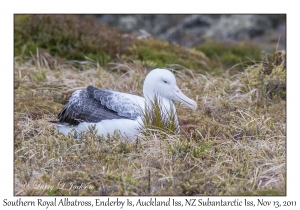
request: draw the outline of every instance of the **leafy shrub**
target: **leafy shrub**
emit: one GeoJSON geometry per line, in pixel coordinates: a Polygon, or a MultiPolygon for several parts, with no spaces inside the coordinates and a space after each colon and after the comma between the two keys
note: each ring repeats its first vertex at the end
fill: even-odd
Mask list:
{"type": "Polygon", "coordinates": [[[102,65],[112,61],[121,58],[137,60],[144,66],[159,67],[164,67],[169,64],[176,64],[193,69],[201,69],[208,70],[209,59],[202,53],[195,50],[191,50],[163,41],[151,39],[137,39],[133,36],[123,34],[119,31],[108,26],[100,24],[88,19],[75,15],[15,15],[14,40],[15,56],[30,56],[30,53],[36,54],[37,49],[41,52],[45,51],[49,52],[52,56],[57,56],[69,60],[83,60],[90,59],[98,61],[102,65]]]}
{"type": "MultiPolygon", "coordinates": [[[[196,47],[195,49],[201,51],[207,56],[211,59],[220,62],[226,66],[227,67],[232,67],[232,66],[242,62],[243,63],[251,62],[254,60],[261,60],[262,55],[261,53],[261,49],[258,47],[254,45],[244,44],[238,44],[226,45],[224,44],[207,42],[203,44],[196,47]]],[[[241,66],[237,68],[242,71],[243,67],[241,66]]]]}
{"type": "Polygon", "coordinates": [[[257,89],[257,93],[260,95],[258,96],[263,98],[275,100],[286,99],[286,81],[285,52],[283,51],[276,52],[269,60],[267,57],[260,63],[249,67],[245,70],[245,72],[242,76],[242,78],[247,85],[251,88],[257,89]]]}
{"type": "Polygon", "coordinates": [[[123,54],[128,47],[128,46],[132,44],[132,38],[123,36],[118,30],[111,28],[107,26],[98,24],[90,20],[81,18],[77,15],[34,15],[30,16],[15,16],[15,26],[14,30],[15,34],[14,39],[15,55],[29,55],[31,51],[34,55],[36,52],[36,48],[42,49],[50,52],[51,55],[61,57],[70,60],[86,60],[87,57],[93,60],[97,60],[100,64],[105,64],[109,62],[118,54],[123,54]]]}
{"type": "Polygon", "coordinates": [[[193,50],[186,49],[174,44],[171,44],[167,42],[153,39],[141,39],[135,41],[134,46],[130,47],[128,55],[133,57],[134,59],[139,60],[144,64],[151,63],[155,67],[162,68],[169,64],[176,64],[192,69],[196,70],[203,69],[207,70],[208,62],[209,64],[209,59],[205,57],[203,53],[193,50]]]}

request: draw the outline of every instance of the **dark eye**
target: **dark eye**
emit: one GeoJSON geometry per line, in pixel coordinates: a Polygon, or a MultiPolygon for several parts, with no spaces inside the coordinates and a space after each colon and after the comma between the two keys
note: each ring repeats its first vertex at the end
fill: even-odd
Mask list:
{"type": "Polygon", "coordinates": [[[167,81],[163,80],[164,83],[169,83],[167,81]]]}

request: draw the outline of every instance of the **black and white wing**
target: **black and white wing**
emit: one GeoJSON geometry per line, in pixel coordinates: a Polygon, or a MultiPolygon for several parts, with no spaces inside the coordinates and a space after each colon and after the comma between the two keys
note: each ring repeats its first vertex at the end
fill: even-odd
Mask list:
{"type": "Polygon", "coordinates": [[[67,123],[71,125],[77,125],[81,122],[92,122],[96,123],[103,120],[116,119],[135,119],[141,114],[140,107],[135,102],[130,99],[130,95],[112,91],[104,89],[99,89],[88,85],[87,90],[78,90],[73,93],[68,103],[58,115],[58,119],[60,123],[67,123]]]}
{"type": "Polygon", "coordinates": [[[134,120],[139,116],[141,115],[141,108],[138,104],[136,100],[141,97],[128,94],[109,90],[105,89],[99,89],[92,86],[88,86],[87,88],[87,92],[97,101],[101,103],[101,105],[102,105],[110,110],[116,111],[118,115],[121,116],[134,120]]]}

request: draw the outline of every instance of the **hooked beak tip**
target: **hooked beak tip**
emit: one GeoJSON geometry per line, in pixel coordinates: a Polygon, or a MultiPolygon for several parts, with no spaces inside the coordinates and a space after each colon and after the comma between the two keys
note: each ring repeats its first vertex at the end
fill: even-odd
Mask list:
{"type": "Polygon", "coordinates": [[[192,106],[190,108],[194,111],[196,111],[198,106],[197,107],[197,103],[194,101],[193,100],[192,106]]]}

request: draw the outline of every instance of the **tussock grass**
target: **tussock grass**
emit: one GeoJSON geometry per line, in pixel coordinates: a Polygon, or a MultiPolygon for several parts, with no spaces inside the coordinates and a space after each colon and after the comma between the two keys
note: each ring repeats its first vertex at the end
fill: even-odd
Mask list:
{"type": "Polygon", "coordinates": [[[165,133],[165,135],[170,134],[179,134],[180,130],[178,123],[178,120],[176,114],[176,110],[173,109],[171,103],[170,106],[170,110],[167,109],[162,102],[162,98],[160,96],[156,95],[153,99],[148,99],[145,108],[145,110],[141,109],[142,117],[141,115],[142,120],[142,124],[138,128],[142,134],[142,135],[147,136],[157,132],[157,130],[166,132],[165,133]]]}
{"type": "MultiPolygon", "coordinates": [[[[194,112],[181,104],[176,104],[178,120],[181,129],[179,134],[152,127],[155,132],[149,132],[133,141],[123,141],[116,135],[104,139],[96,135],[92,128],[77,140],[70,136],[64,136],[58,133],[54,125],[47,121],[56,119],[57,114],[67,101],[73,91],[90,85],[141,95],[143,82],[148,70],[135,62],[111,64],[104,68],[94,61],[72,62],[63,63],[46,54],[40,53],[27,60],[16,58],[14,73],[15,82],[14,131],[14,157],[15,195],[286,195],[286,107],[285,97],[278,92],[273,93],[278,97],[271,97],[259,87],[271,87],[265,82],[254,84],[259,66],[250,67],[244,72],[231,76],[226,73],[218,77],[209,75],[196,74],[191,70],[170,66],[176,76],[178,85],[184,93],[198,103],[198,110],[194,112]],[[83,185],[84,189],[73,189],[83,185]]],[[[284,78],[272,79],[272,83],[281,85],[284,78]]],[[[281,64],[275,64],[274,68],[280,68],[281,64]]],[[[270,81],[267,77],[263,81],[270,81]]]]}

